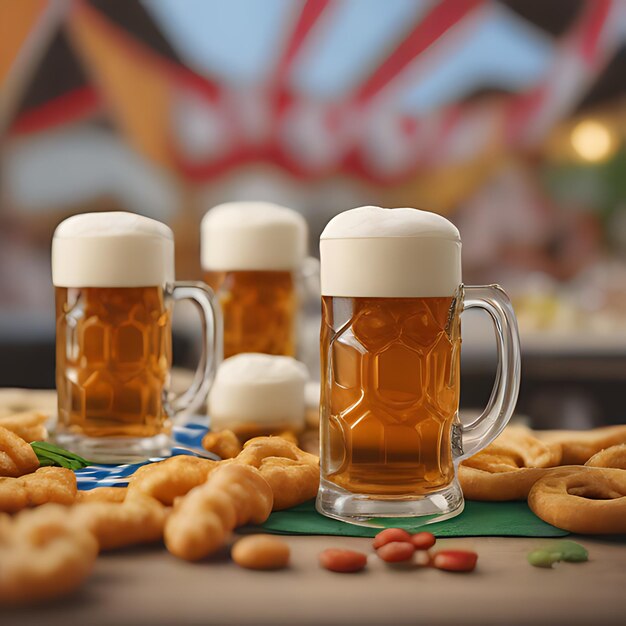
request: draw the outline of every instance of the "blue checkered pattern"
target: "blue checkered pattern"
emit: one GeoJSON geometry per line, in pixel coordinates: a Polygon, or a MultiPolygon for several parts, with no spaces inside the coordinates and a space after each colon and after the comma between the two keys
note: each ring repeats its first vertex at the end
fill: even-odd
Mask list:
{"type": "MultiPolygon", "coordinates": [[[[78,487],[82,491],[104,486],[123,487],[128,484],[128,478],[140,467],[147,464],[163,460],[162,456],[139,463],[119,465],[95,465],[76,471],[78,487]]],[[[207,452],[201,447],[201,440],[208,431],[207,427],[201,424],[189,423],[184,426],[175,426],[173,430],[174,447],[172,449],[171,456],[186,455],[207,456],[207,452]]]]}

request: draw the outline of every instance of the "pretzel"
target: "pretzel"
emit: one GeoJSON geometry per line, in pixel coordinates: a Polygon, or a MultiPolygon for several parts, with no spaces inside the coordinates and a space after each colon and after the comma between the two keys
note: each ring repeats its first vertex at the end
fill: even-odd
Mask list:
{"type": "Polygon", "coordinates": [[[205,435],[202,440],[202,445],[206,450],[215,454],[222,459],[227,459],[235,457],[241,452],[242,448],[241,442],[235,433],[230,430],[222,430],[215,432],[210,432],[205,435]]]}
{"type": "Polygon", "coordinates": [[[548,445],[535,438],[530,430],[524,427],[510,426],[492,443],[483,450],[462,462],[459,467],[458,475],[464,495],[471,500],[502,501],[526,499],[533,484],[551,468],[559,464],[561,457],[560,445],[548,445]]]}
{"type": "Polygon", "coordinates": [[[18,435],[11,431],[0,426],[0,476],[7,477],[17,477],[34,472],[39,466],[39,461],[32,447],[18,435]]]}
{"type": "Polygon", "coordinates": [[[581,534],[619,534],[626,533],[626,470],[582,466],[578,467],[562,468],[560,474],[549,474],[537,481],[530,491],[528,498],[529,507],[538,517],[559,528],[581,534]]]}
{"type": "Polygon", "coordinates": [[[626,444],[620,444],[605,449],[592,456],[585,464],[586,466],[595,467],[613,468],[626,470],[626,444]]]}
{"type": "Polygon", "coordinates": [[[76,482],[76,477],[73,471],[65,468],[51,467],[42,467],[33,473],[17,478],[6,477],[0,479],[0,512],[13,513],[25,508],[38,506],[49,502],[67,505],[73,504],[75,500],[77,491],[76,482]]]}
{"type": "Polygon", "coordinates": [[[128,491],[126,487],[98,487],[87,491],[78,491],[75,500],[77,503],[98,502],[120,503],[124,501],[128,491]]]}
{"type": "Polygon", "coordinates": [[[99,501],[95,500],[78,504],[72,508],[70,514],[78,526],[88,529],[96,538],[101,550],[110,550],[140,544],[152,543],[161,540],[167,512],[164,506],[155,499],[139,494],[127,498],[124,502],[99,501]]]}
{"type": "Polygon", "coordinates": [[[208,476],[218,465],[217,461],[186,455],[180,455],[155,463],[141,467],[130,477],[128,489],[129,493],[140,493],[154,498],[166,506],[172,505],[175,499],[186,494],[193,488],[205,482],[208,476]]]}
{"type": "Polygon", "coordinates": [[[255,468],[233,463],[227,463],[210,474],[206,482],[190,491],[187,495],[176,502],[172,513],[165,524],[164,538],[167,549],[174,555],[186,560],[194,561],[205,557],[214,552],[225,543],[230,533],[234,528],[247,523],[263,523],[271,513],[273,500],[272,490],[267,482],[255,468]]]}
{"type": "Polygon", "coordinates": [[[38,411],[25,411],[1,417],[0,418],[0,426],[16,434],[27,442],[38,441],[43,441],[47,439],[48,433],[45,424],[49,418],[45,413],[38,411]]]}
{"type": "Polygon", "coordinates": [[[234,459],[234,463],[250,465],[258,469],[272,489],[274,496],[274,510],[280,510],[291,507],[314,498],[319,488],[319,461],[318,457],[302,450],[292,443],[280,437],[257,437],[246,442],[242,452],[234,459]]]}
{"type": "Polygon", "coordinates": [[[37,509],[20,513],[11,520],[8,515],[0,518],[0,604],[20,604],[45,600],[72,592],[90,575],[98,553],[98,543],[89,531],[76,526],[68,516],[66,508],[55,504],[46,504],[37,509]]]}
{"type": "Polygon", "coordinates": [[[626,442],[626,425],[618,425],[598,428],[584,431],[566,431],[561,430],[547,431],[536,431],[536,436],[546,443],[560,445],[562,449],[562,457],[561,464],[566,465],[583,465],[596,453],[606,448],[626,442]]]}

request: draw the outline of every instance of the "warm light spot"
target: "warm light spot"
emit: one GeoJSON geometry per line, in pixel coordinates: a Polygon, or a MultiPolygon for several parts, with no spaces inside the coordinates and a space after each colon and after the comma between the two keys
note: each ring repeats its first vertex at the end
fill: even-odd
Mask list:
{"type": "Polygon", "coordinates": [[[580,157],[587,161],[597,162],[605,159],[611,155],[615,150],[617,141],[609,128],[604,124],[598,121],[590,120],[585,120],[576,125],[572,131],[571,136],[571,141],[572,145],[580,157]]]}

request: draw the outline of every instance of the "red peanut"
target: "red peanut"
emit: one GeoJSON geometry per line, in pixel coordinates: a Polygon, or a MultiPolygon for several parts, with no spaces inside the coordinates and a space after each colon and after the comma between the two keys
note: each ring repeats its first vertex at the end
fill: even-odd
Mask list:
{"type": "Polygon", "coordinates": [[[367,561],[367,556],[362,553],[350,550],[342,549],[329,548],[320,553],[319,557],[320,563],[324,568],[334,572],[347,573],[357,572],[365,568],[367,561]]]}
{"type": "Polygon", "coordinates": [[[373,542],[373,548],[376,550],[388,543],[393,542],[411,542],[411,535],[406,530],[399,528],[389,528],[382,531],[375,536],[373,542]]]}
{"type": "Polygon", "coordinates": [[[458,550],[445,550],[436,553],[432,560],[432,564],[435,568],[448,571],[463,572],[468,572],[474,570],[477,562],[478,556],[475,552],[458,550]]]}
{"type": "Polygon", "coordinates": [[[435,537],[432,533],[426,532],[420,532],[413,535],[410,540],[417,550],[427,550],[434,546],[436,541],[435,537]]]}
{"type": "Polygon", "coordinates": [[[381,546],[377,551],[377,555],[384,561],[390,563],[403,562],[411,559],[415,551],[414,545],[409,541],[393,541],[381,546]]]}

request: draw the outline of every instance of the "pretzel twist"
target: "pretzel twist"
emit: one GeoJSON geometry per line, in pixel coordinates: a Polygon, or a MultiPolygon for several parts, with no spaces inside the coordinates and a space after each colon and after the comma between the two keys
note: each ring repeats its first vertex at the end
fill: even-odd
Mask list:
{"type": "Polygon", "coordinates": [[[545,443],[534,437],[532,431],[524,427],[513,426],[508,428],[491,444],[483,450],[460,464],[458,475],[464,495],[470,500],[502,501],[526,499],[533,484],[561,461],[561,450],[559,445],[545,443]]]}
{"type": "Polygon", "coordinates": [[[66,505],[73,504],[76,498],[77,490],[75,473],[68,469],[55,467],[42,467],[33,473],[16,478],[5,477],[0,479],[0,512],[13,513],[29,507],[35,507],[47,503],[56,503],[66,505]]]}
{"type": "Polygon", "coordinates": [[[90,531],[97,540],[101,550],[112,550],[142,544],[153,543],[161,540],[167,514],[167,510],[161,503],[154,499],[138,493],[122,502],[100,501],[95,500],[78,504],[72,508],[70,513],[77,526],[85,528],[90,531]]]}
{"type": "Polygon", "coordinates": [[[294,506],[315,497],[319,487],[319,457],[302,450],[295,444],[281,437],[270,437],[251,438],[245,445],[242,452],[234,459],[234,463],[249,465],[257,468],[271,487],[274,497],[274,510],[280,510],[294,506]]]}
{"type": "Polygon", "coordinates": [[[585,464],[586,466],[595,467],[613,468],[626,470],[626,444],[619,444],[602,450],[591,457],[585,464]]]}
{"type": "Polygon", "coordinates": [[[32,447],[23,439],[19,435],[4,427],[0,426],[0,476],[14,478],[34,472],[39,466],[39,461],[32,447]]]}
{"type": "Polygon", "coordinates": [[[550,431],[536,431],[536,436],[546,443],[560,445],[562,450],[562,457],[561,464],[566,465],[583,465],[594,455],[604,449],[617,445],[626,443],[626,425],[616,425],[581,431],[556,430],[550,431]]]}
{"type": "Polygon", "coordinates": [[[583,534],[619,534],[626,533],[626,471],[619,469],[612,469],[580,466],[578,467],[560,468],[560,472],[549,474],[536,482],[529,493],[528,502],[530,508],[538,517],[555,526],[571,532],[583,534]]]}
{"type": "Polygon", "coordinates": [[[69,517],[65,507],[53,504],[47,504],[31,511],[24,511],[11,519],[7,516],[0,517],[0,604],[23,604],[29,602],[45,600],[69,593],[78,587],[91,573],[98,551],[97,541],[87,529],[77,527],[69,517]]]}
{"type": "Polygon", "coordinates": [[[272,509],[273,497],[271,488],[258,471],[252,467],[230,463],[215,470],[204,484],[194,488],[187,495],[176,502],[172,513],[166,522],[164,536],[167,549],[174,555],[186,560],[196,561],[214,552],[224,544],[233,529],[246,523],[261,523],[266,520],[272,509]]]}
{"type": "Polygon", "coordinates": [[[219,462],[207,459],[184,455],[180,455],[139,468],[130,479],[128,488],[129,494],[140,493],[154,498],[166,506],[171,506],[176,498],[184,495],[197,486],[205,482],[210,473],[217,467],[219,462]]]}

